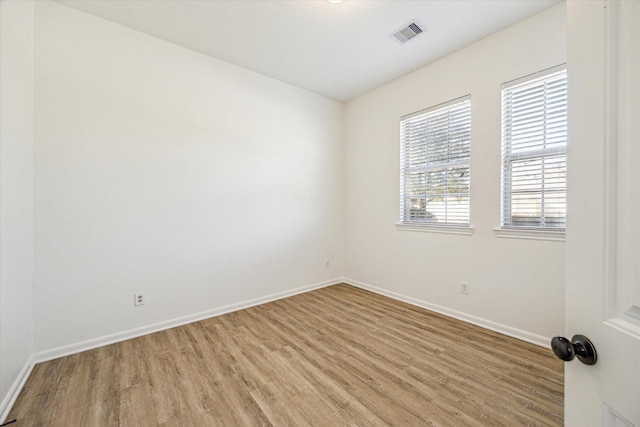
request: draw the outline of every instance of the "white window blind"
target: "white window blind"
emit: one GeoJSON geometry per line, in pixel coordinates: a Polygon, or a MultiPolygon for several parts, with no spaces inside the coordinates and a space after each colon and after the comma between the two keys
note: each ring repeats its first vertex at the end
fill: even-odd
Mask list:
{"type": "Polygon", "coordinates": [[[566,211],[566,154],[567,132],[567,79],[566,70],[563,66],[541,72],[503,85],[502,90],[502,202],[501,227],[506,228],[524,228],[561,230],[565,229],[566,211]]]}
{"type": "Polygon", "coordinates": [[[469,226],[471,105],[470,95],[401,118],[401,207],[400,220],[402,224],[421,224],[469,226]]]}

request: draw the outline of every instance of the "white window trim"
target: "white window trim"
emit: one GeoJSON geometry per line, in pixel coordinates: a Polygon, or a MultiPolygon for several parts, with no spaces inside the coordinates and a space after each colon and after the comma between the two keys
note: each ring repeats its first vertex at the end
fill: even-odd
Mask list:
{"type": "Polygon", "coordinates": [[[473,234],[474,228],[470,226],[451,225],[447,225],[428,223],[419,223],[416,222],[412,223],[396,223],[395,225],[397,230],[402,231],[424,232],[446,234],[466,235],[469,236],[473,234]]]}
{"type": "Polygon", "coordinates": [[[522,239],[535,240],[554,241],[565,242],[565,231],[561,230],[524,228],[513,228],[503,227],[501,228],[495,228],[494,231],[497,237],[502,238],[522,239]]]}

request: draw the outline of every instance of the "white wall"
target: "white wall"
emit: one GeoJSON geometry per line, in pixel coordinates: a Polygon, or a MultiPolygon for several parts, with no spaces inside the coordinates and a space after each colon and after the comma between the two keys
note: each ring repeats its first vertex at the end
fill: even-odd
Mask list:
{"type": "Polygon", "coordinates": [[[500,91],[501,83],[565,62],[565,4],[560,4],[348,103],[346,121],[346,276],[355,283],[379,288],[383,291],[443,308],[446,312],[504,330],[535,342],[543,342],[563,329],[564,291],[564,242],[497,238],[493,230],[499,226],[500,208],[500,91]],[[472,96],[471,223],[475,230],[472,236],[399,231],[394,226],[399,217],[399,117],[467,94],[472,96]],[[459,291],[460,281],[470,282],[470,295],[462,295],[459,291]]]}
{"type": "Polygon", "coordinates": [[[286,292],[301,286],[327,283],[343,275],[354,281],[522,331],[534,337],[550,337],[563,326],[564,243],[496,238],[493,232],[499,217],[500,83],[565,61],[565,5],[555,7],[349,103],[345,120],[341,104],[54,3],[37,1],[35,33],[35,352],[55,353],[172,320],[286,292]],[[473,96],[472,237],[397,231],[399,178],[398,121],[400,116],[469,93],[473,96]],[[134,309],[132,293],[143,290],[148,304],[134,309]],[[459,280],[471,282],[470,296],[459,294],[459,280]],[[346,159],[342,138],[346,124],[346,159]],[[331,258],[331,269],[324,268],[324,259],[331,258]],[[346,233],[347,251],[343,254],[343,238],[346,233]]]}
{"type": "Polygon", "coordinates": [[[1,1],[0,6],[0,233],[0,421],[5,417],[12,399],[29,369],[32,352],[33,322],[32,318],[33,246],[33,12],[34,6],[32,2],[1,1]]]}
{"type": "Polygon", "coordinates": [[[49,1],[36,3],[35,48],[35,351],[53,353],[82,347],[82,341],[126,333],[149,325],[293,290],[300,286],[326,283],[342,275],[344,154],[342,148],[344,105],[49,1]],[[147,305],[134,309],[133,292],[144,291],[147,305]],[[326,257],[331,258],[331,269],[323,266],[326,257]]]}

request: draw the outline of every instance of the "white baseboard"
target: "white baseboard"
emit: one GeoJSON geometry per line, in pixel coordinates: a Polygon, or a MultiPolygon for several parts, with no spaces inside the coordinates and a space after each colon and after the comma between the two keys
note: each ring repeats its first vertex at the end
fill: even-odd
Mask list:
{"type": "Polygon", "coordinates": [[[544,347],[550,348],[550,337],[545,337],[482,318],[418,299],[364,283],[359,281],[343,277],[342,281],[350,285],[357,287],[400,301],[432,311],[488,329],[514,338],[544,347]]]}
{"type": "Polygon", "coordinates": [[[314,290],[340,283],[342,279],[335,279],[322,282],[249,300],[165,321],[108,335],[40,352],[34,355],[35,363],[44,362],[88,350],[157,332],[205,319],[236,311],[314,290]]]}
{"type": "Polygon", "coordinates": [[[33,354],[25,364],[0,405],[0,423],[4,423],[8,415],[25,384],[35,364],[33,354]]]}

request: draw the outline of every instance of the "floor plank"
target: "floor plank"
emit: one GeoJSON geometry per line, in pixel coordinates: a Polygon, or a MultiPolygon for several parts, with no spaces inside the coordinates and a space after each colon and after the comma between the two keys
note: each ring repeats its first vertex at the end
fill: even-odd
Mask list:
{"type": "Polygon", "coordinates": [[[13,426],[341,426],[415,425],[436,426],[561,426],[563,422],[563,365],[549,350],[344,284],[337,285],[36,365],[7,419],[19,419],[13,426]]]}

